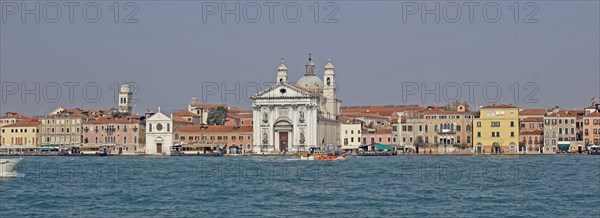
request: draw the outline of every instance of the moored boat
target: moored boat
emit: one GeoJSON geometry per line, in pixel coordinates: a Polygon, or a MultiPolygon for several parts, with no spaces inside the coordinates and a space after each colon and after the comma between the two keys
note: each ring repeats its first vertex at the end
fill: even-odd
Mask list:
{"type": "Polygon", "coordinates": [[[89,145],[87,146],[80,146],[79,149],[79,154],[72,153],[71,155],[76,155],[95,156],[109,156],[108,149],[106,146],[93,145],[89,145]]]}
{"type": "Polygon", "coordinates": [[[9,176],[13,174],[14,174],[14,170],[19,163],[24,159],[22,158],[12,158],[8,159],[0,159],[0,177],[9,176]]]}
{"type": "Polygon", "coordinates": [[[213,144],[192,144],[188,145],[175,145],[171,147],[171,156],[223,156],[223,152],[219,145],[213,144]]]}

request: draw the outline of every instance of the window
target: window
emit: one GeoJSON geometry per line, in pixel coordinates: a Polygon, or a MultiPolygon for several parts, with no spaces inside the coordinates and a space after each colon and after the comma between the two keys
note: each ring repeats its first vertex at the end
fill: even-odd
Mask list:
{"type": "Polygon", "coordinates": [[[481,137],[481,132],[477,132],[477,137],[481,137]]]}
{"type": "Polygon", "coordinates": [[[514,132],[511,132],[511,137],[515,137],[515,136],[514,132]]]}
{"type": "Polygon", "coordinates": [[[511,121],[510,124],[511,127],[514,127],[514,121],[511,121]]]}
{"type": "Polygon", "coordinates": [[[467,144],[470,144],[471,142],[471,137],[469,136],[467,136],[467,144]]]}
{"type": "Polygon", "coordinates": [[[481,122],[477,122],[477,127],[481,127],[481,122]]]}

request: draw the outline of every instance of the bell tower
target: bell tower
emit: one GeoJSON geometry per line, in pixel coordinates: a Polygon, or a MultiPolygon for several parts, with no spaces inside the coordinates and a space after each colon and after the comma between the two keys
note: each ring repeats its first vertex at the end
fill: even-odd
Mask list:
{"type": "Polygon", "coordinates": [[[326,99],[325,107],[327,111],[327,117],[330,119],[336,119],[339,114],[339,101],[336,96],[336,89],[337,91],[336,85],[334,67],[332,63],[331,58],[329,58],[327,64],[325,65],[324,78],[323,77],[324,84],[323,95],[326,99]]]}
{"type": "Polygon", "coordinates": [[[127,84],[125,84],[120,87],[119,94],[119,100],[118,109],[120,113],[129,114],[131,113],[132,107],[131,101],[133,93],[133,92],[127,84]]]}
{"type": "Polygon", "coordinates": [[[284,59],[282,57],[281,62],[278,68],[277,77],[277,81],[275,82],[280,83],[284,82],[287,83],[288,81],[288,79],[287,68],[284,63],[284,59]]]}

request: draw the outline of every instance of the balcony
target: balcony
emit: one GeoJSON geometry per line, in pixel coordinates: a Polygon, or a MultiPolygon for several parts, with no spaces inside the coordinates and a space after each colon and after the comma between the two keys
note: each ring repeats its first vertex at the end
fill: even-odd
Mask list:
{"type": "Polygon", "coordinates": [[[438,132],[440,134],[454,134],[457,132],[453,129],[439,129],[438,132]]]}

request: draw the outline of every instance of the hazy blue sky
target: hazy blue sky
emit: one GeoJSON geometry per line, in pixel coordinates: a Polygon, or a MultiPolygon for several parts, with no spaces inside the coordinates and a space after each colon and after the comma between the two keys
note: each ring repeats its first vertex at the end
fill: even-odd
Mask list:
{"type": "MultiPolygon", "coordinates": [[[[457,23],[451,23],[443,19],[437,24],[431,14],[423,24],[419,14],[411,15],[403,23],[403,10],[401,1],[337,1],[338,10],[334,17],[339,23],[322,23],[333,7],[324,10],[325,1],[320,1],[319,23],[314,22],[313,11],[308,8],[316,1],[297,1],[303,11],[298,23],[286,22],[282,16],[282,4],[275,8],[274,23],[268,22],[267,7],[262,8],[262,16],[257,23],[250,23],[242,18],[236,23],[232,15],[222,24],[220,14],[206,16],[204,23],[202,1],[137,1],[138,10],[134,17],[139,23],[113,23],[113,11],[108,8],[114,1],[99,2],[103,15],[98,23],[87,23],[81,16],[83,3],[75,9],[74,23],[68,23],[66,6],[62,8],[62,17],[56,24],[42,20],[36,24],[32,15],[24,24],[19,16],[4,13],[0,29],[0,70],[3,89],[0,112],[16,111],[32,115],[43,115],[55,107],[107,108],[115,104],[111,87],[114,83],[135,82],[139,88],[135,111],[140,112],[160,106],[166,111],[184,108],[192,95],[202,99],[204,83],[226,84],[230,90],[239,82],[240,101],[236,102],[234,95],[227,95],[226,103],[250,109],[247,96],[255,92],[256,88],[242,89],[248,85],[274,81],[280,58],[285,58],[291,82],[303,75],[308,53],[312,53],[320,77],[328,57],[333,58],[342,105],[444,104],[444,97],[437,103],[430,94],[424,103],[418,95],[409,96],[404,103],[402,84],[408,82],[419,84],[424,82],[432,89],[436,81],[442,84],[476,82],[482,84],[475,88],[477,106],[487,104],[482,98],[482,85],[494,82],[498,83],[503,90],[501,103],[513,103],[526,107],[542,107],[558,105],[571,109],[587,106],[593,96],[600,96],[600,6],[598,1],[536,1],[538,12],[533,16],[539,23],[525,23],[521,21],[536,7],[523,8],[524,2],[520,3],[519,23],[514,22],[514,11],[509,8],[515,1],[499,2],[503,15],[496,24],[483,20],[482,7],[487,1],[475,7],[474,22],[469,23],[467,7],[462,7],[462,17],[457,23]],[[22,87],[14,96],[5,90],[12,84],[24,84],[32,90],[36,82],[40,83],[40,103],[35,102],[34,95],[27,95],[26,102],[21,101],[22,87]],[[55,104],[47,101],[56,95],[52,83],[77,82],[73,103],[69,102],[67,86],[62,86],[62,95],[55,104]],[[102,93],[97,102],[86,102],[82,97],[83,85],[92,83],[101,85],[102,93]],[[539,103],[521,102],[531,90],[523,87],[527,82],[535,82],[540,90],[534,97],[539,103]],[[520,85],[520,102],[514,102],[511,86],[517,81],[520,85]]],[[[120,21],[131,11],[122,8],[126,2],[120,1],[120,21]]],[[[217,103],[222,101],[220,96],[210,95],[206,103],[217,103]]],[[[468,87],[462,86],[462,100],[467,100],[468,87]]],[[[435,1],[426,1],[427,7],[434,7],[435,1]]],[[[248,17],[253,15],[252,8],[248,7],[248,17]]],[[[227,1],[232,8],[236,1],[227,1]]],[[[440,1],[443,7],[449,1],[440,1]]],[[[454,15],[449,7],[449,17],[454,15]]],[[[240,1],[242,7],[248,1],[240,1]]],[[[92,86],[90,93],[96,95],[92,86]]]]}

